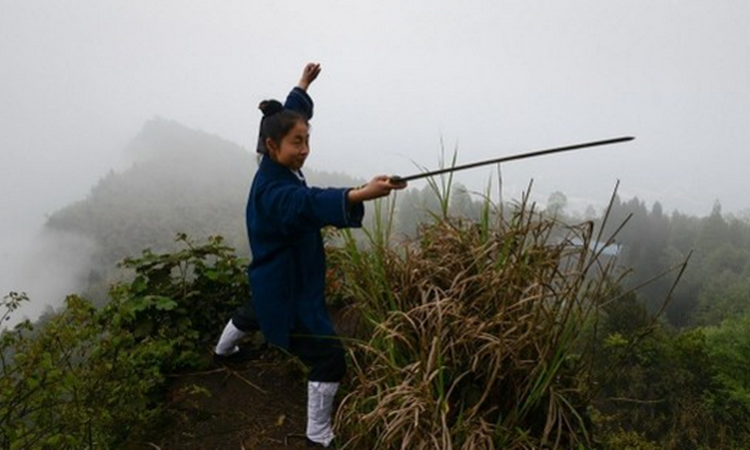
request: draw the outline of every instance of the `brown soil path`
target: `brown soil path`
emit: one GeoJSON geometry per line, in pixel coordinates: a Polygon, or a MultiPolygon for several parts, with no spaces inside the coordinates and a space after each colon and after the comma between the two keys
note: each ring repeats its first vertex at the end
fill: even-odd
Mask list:
{"type": "MultiPolygon", "coordinates": [[[[121,450],[286,450],[307,448],[305,442],[307,383],[302,365],[295,359],[277,350],[267,348],[258,359],[243,364],[230,366],[215,365],[207,371],[176,376],[166,402],[166,421],[155,425],[141,436],[133,437],[121,450]],[[299,438],[286,439],[291,434],[303,436],[299,438]]],[[[330,311],[337,333],[341,336],[351,337],[356,335],[360,320],[354,308],[335,308],[330,311]]]]}
{"type": "Polygon", "coordinates": [[[290,361],[271,352],[258,360],[231,367],[219,366],[203,372],[177,376],[167,400],[167,418],[164,423],[155,425],[140,437],[134,438],[121,450],[285,450],[306,447],[303,439],[285,439],[290,434],[303,434],[305,430],[306,410],[306,384],[304,374],[290,361]]]}

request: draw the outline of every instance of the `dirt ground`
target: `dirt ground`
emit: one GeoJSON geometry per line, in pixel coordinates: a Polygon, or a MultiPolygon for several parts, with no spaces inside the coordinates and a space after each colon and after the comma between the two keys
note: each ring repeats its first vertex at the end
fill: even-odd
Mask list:
{"type": "Polygon", "coordinates": [[[306,381],[302,370],[287,358],[269,351],[259,359],[239,365],[226,366],[215,364],[211,369],[201,372],[176,376],[166,402],[166,417],[163,423],[156,424],[137,437],[133,437],[123,450],[286,450],[298,448],[306,448],[304,438],[306,419],[306,381]],[[301,437],[287,437],[295,434],[301,437]]]}
{"type": "MultiPolygon", "coordinates": [[[[256,359],[242,364],[224,365],[215,363],[206,371],[175,376],[166,401],[166,417],[163,423],[155,424],[138,436],[132,436],[128,444],[119,450],[285,450],[307,448],[305,442],[307,383],[303,367],[290,356],[267,347],[256,359]]],[[[353,337],[360,321],[352,309],[341,308],[330,311],[337,332],[340,336],[353,337]]],[[[207,359],[211,351],[207,348],[207,359]]]]}

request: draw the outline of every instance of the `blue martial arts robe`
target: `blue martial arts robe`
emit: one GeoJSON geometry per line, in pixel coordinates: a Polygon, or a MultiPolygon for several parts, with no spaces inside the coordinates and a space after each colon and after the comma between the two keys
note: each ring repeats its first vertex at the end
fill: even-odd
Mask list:
{"type": "Polygon", "coordinates": [[[362,203],[349,204],[347,197],[348,188],[322,188],[308,187],[304,181],[289,169],[264,156],[252,184],[246,212],[246,221],[252,256],[249,273],[254,309],[260,327],[267,341],[283,348],[289,348],[289,334],[294,330],[304,329],[314,336],[329,336],[335,333],[325,305],[325,285],[326,267],[324,246],[320,230],[327,225],[339,227],[360,227],[365,211],[362,203]]]}

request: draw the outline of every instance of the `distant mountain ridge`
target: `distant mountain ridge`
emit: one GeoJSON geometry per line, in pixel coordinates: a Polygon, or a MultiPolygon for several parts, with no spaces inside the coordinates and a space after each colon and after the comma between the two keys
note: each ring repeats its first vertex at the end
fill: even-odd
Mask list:
{"type": "MultiPolygon", "coordinates": [[[[190,128],[173,121],[159,118],[148,121],[125,150],[126,154],[134,163],[122,172],[111,171],[92,188],[87,198],[67,206],[51,215],[46,224],[46,228],[79,234],[93,240],[98,247],[94,258],[96,267],[109,268],[126,256],[138,254],[147,247],[155,251],[169,251],[173,249],[175,234],[183,232],[193,239],[201,240],[211,235],[220,235],[241,254],[248,252],[244,212],[248,190],[257,166],[257,157],[255,153],[218,136],[190,128]]],[[[312,185],[355,186],[363,182],[339,173],[331,174],[306,170],[306,174],[312,185]]]]}

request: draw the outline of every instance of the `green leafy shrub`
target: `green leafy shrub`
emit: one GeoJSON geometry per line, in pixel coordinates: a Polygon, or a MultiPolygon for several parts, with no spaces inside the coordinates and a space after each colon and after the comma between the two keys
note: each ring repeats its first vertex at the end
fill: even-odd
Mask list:
{"type": "MultiPolygon", "coordinates": [[[[638,342],[632,343],[632,334],[622,334],[608,325],[609,319],[605,319],[602,328],[611,330],[603,339],[603,347],[596,362],[601,392],[595,404],[602,414],[597,422],[602,441],[611,443],[621,438],[640,436],[666,450],[713,449],[746,448],[750,434],[750,405],[746,400],[743,384],[746,377],[741,356],[744,350],[741,345],[734,345],[733,341],[742,340],[742,327],[730,326],[725,329],[706,330],[699,328],[687,330],[671,330],[660,324],[638,342]]],[[[620,448],[613,444],[607,448],[620,448]]]]}
{"type": "MultiPolygon", "coordinates": [[[[206,363],[209,352],[207,343],[215,337],[228,314],[249,296],[245,273],[246,261],[235,257],[231,249],[223,245],[221,238],[210,238],[205,245],[195,246],[182,234],[177,239],[187,247],[177,253],[156,255],[146,250],[141,257],[126,260],[123,264],[135,272],[132,281],[113,286],[111,303],[99,310],[88,301],[77,296],[68,296],[63,309],[36,327],[27,321],[3,332],[0,341],[0,396],[0,448],[6,450],[111,448],[118,442],[126,438],[131,430],[158,417],[160,410],[160,396],[167,384],[166,375],[173,371],[199,367],[206,363]]],[[[4,319],[26,298],[21,294],[11,294],[3,299],[4,319]]]]}
{"type": "Polygon", "coordinates": [[[171,253],[155,254],[146,249],[139,258],[127,258],[120,265],[134,272],[134,279],[129,283],[116,285],[110,290],[111,301],[104,310],[104,314],[111,318],[114,326],[128,330],[137,343],[159,341],[169,345],[174,357],[161,363],[164,370],[199,367],[204,361],[208,345],[223,327],[231,312],[249,299],[250,295],[246,272],[247,263],[245,259],[236,257],[232,249],[224,245],[221,237],[212,237],[204,246],[194,246],[183,233],[176,238],[184,244],[184,249],[171,253]]]}
{"type": "Polygon", "coordinates": [[[3,334],[2,349],[4,356],[0,389],[3,400],[0,404],[0,435],[6,449],[74,449],[102,447],[121,438],[129,428],[152,417],[155,410],[149,407],[150,395],[164,380],[158,366],[152,365],[156,355],[165,355],[156,343],[135,347],[132,337],[125,330],[112,329],[103,332],[102,316],[88,301],[76,296],[68,296],[63,311],[54,315],[38,330],[29,324],[3,334]]]}

